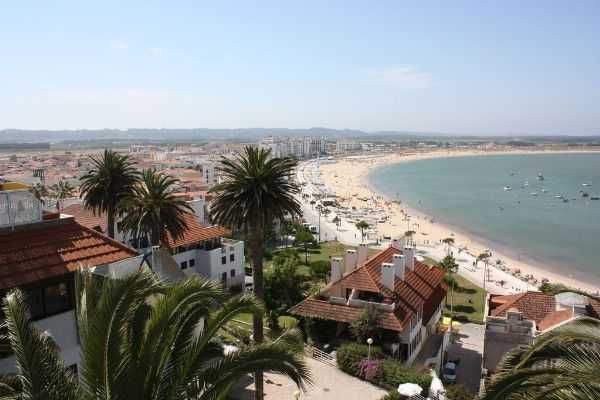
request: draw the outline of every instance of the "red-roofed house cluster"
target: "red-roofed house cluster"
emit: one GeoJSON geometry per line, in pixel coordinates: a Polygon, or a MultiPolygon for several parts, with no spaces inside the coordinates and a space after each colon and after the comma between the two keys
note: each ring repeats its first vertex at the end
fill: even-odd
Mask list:
{"type": "Polygon", "coordinates": [[[486,318],[486,328],[484,342],[483,366],[489,374],[495,373],[499,362],[505,353],[520,345],[532,344],[536,337],[573,321],[583,316],[599,318],[600,308],[600,302],[588,298],[582,295],[569,292],[553,295],[535,291],[529,291],[523,293],[504,295],[491,295],[488,302],[489,314],[486,318]]]}
{"type": "Polygon", "coordinates": [[[394,240],[391,246],[368,259],[368,247],[362,243],[357,250],[347,250],[344,259],[335,257],[331,259],[330,283],[316,296],[312,296],[291,308],[291,313],[298,316],[338,322],[338,332],[342,333],[351,323],[360,317],[367,307],[374,307],[380,310],[377,323],[385,332],[386,342],[382,344],[397,357],[410,363],[416,358],[426,338],[436,331],[442,312],[443,302],[446,296],[447,288],[443,280],[445,271],[437,267],[431,267],[416,260],[414,247],[404,247],[401,241],[394,240]]]}

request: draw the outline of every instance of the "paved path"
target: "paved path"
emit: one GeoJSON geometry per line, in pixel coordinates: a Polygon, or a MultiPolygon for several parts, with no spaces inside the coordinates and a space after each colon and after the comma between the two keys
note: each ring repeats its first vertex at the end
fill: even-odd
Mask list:
{"type": "MultiPolygon", "coordinates": [[[[317,361],[311,358],[305,358],[313,376],[313,385],[307,388],[307,392],[300,394],[300,399],[305,400],[378,400],[386,394],[384,390],[346,374],[336,368],[317,361]]],[[[265,399],[280,400],[294,399],[294,392],[298,390],[292,381],[280,375],[270,374],[265,374],[265,399]]],[[[245,382],[241,382],[239,388],[233,392],[232,399],[239,400],[252,400],[254,386],[250,377],[245,382]]]]}
{"type": "Polygon", "coordinates": [[[485,326],[477,324],[468,323],[460,325],[459,334],[455,341],[449,345],[448,352],[448,360],[461,359],[457,371],[457,383],[461,383],[469,390],[474,393],[478,393],[480,382],[484,341],[485,326]]]}

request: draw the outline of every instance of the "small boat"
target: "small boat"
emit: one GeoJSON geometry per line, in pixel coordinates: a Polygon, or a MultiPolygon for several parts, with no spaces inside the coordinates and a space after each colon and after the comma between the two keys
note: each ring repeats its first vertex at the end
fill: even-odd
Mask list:
{"type": "Polygon", "coordinates": [[[546,193],[549,191],[546,189],[542,189],[542,191],[541,189],[542,193],[546,193]]]}
{"type": "Polygon", "coordinates": [[[537,176],[537,180],[542,181],[545,179],[542,173],[540,171],[537,176]]]}
{"type": "Polygon", "coordinates": [[[504,189],[505,191],[509,191],[513,189],[512,188],[511,186],[505,186],[504,189]]]}
{"type": "Polygon", "coordinates": [[[561,195],[555,195],[554,197],[558,199],[562,199],[564,197],[561,195]]]}
{"type": "Polygon", "coordinates": [[[530,194],[533,196],[538,196],[538,193],[536,192],[531,192],[530,194]]]}
{"type": "Polygon", "coordinates": [[[589,187],[593,185],[590,183],[582,183],[582,186],[587,187],[589,187]]]}
{"type": "Polygon", "coordinates": [[[596,196],[592,196],[591,198],[590,196],[590,200],[600,200],[600,197],[596,196]]]}
{"type": "Polygon", "coordinates": [[[523,184],[524,187],[528,187],[529,186],[529,182],[526,180],[523,184]]]}
{"type": "Polygon", "coordinates": [[[562,199],[563,203],[565,203],[569,202],[569,199],[565,198],[562,199]]]}
{"type": "Polygon", "coordinates": [[[587,192],[583,192],[582,191],[581,196],[585,198],[589,197],[589,194],[587,192]]]}

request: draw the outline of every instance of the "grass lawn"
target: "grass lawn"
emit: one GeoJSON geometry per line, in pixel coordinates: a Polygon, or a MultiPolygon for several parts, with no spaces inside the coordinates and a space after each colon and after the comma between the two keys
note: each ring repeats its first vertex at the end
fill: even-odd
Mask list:
{"type": "MultiPolygon", "coordinates": [[[[478,323],[483,323],[483,289],[460,275],[454,275],[456,281],[453,299],[454,299],[454,317],[458,320],[465,319],[471,322],[478,323]]],[[[444,309],[444,316],[450,316],[450,292],[449,290],[447,300],[447,305],[444,309]]]]}
{"type": "MultiPolygon", "coordinates": [[[[243,313],[237,315],[232,323],[237,327],[248,331],[252,331],[252,313],[243,313]]],[[[280,327],[284,329],[288,329],[295,328],[298,324],[298,320],[291,316],[280,316],[278,319],[280,327]]],[[[264,323],[266,327],[266,319],[264,323]]]]}
{"type": "MultiPolygon", "coordinates": [[[[454,295],[454,318],[459,320],[463,319],[478,323],[483,323],[483,289],[460,275],[454,275],[456,281],[454,295]]],[[[447,304],[444,309],[444,316],[450,316],[450,288],[447,297],[447,304]]],[[[424,263],[428,265],[438,265],[438,262],[429,257],[424,257],[424,263]]]]}

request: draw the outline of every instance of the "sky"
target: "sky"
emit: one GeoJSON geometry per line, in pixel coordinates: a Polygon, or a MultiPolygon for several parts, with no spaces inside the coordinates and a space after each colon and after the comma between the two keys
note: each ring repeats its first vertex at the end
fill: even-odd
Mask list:
{"type": "Polygon", "coordinates": [[[5,1],[0,8],[0,128],[42,129],[169,128],[321,127],[375,131],[390,130],[484,135],[539,134],[600,135],[600,1],[393,1],[163,1],[5,1]]]}

